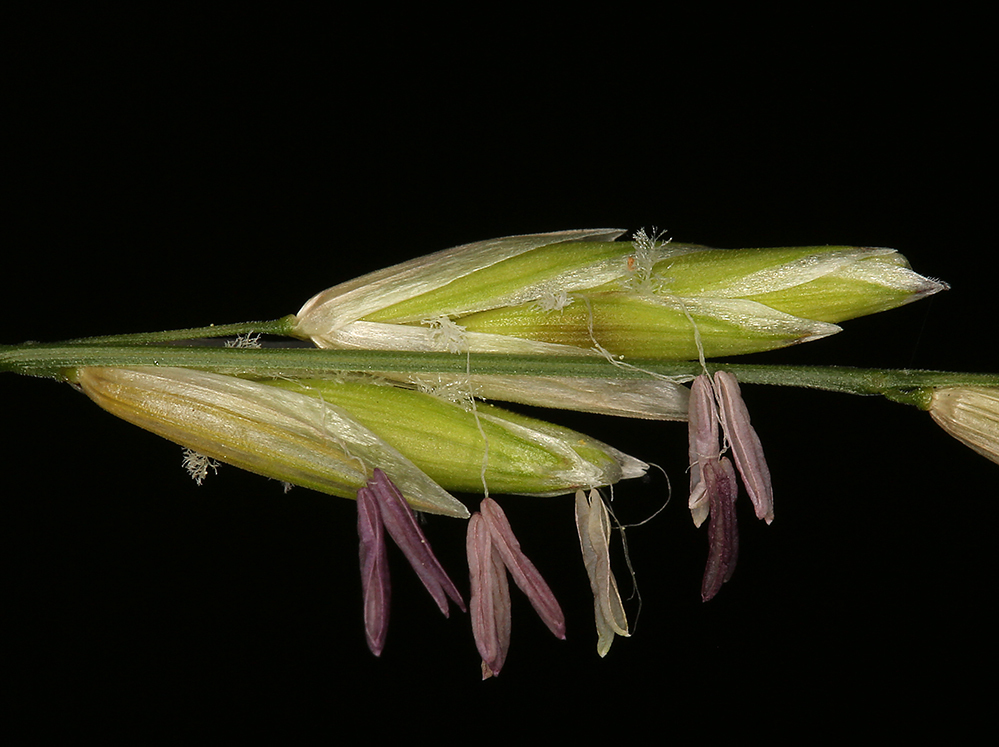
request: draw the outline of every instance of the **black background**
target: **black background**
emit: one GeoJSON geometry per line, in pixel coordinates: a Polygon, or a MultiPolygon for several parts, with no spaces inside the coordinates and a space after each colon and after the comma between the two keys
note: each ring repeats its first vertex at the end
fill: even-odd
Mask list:
{"type": "MultiPolygon", "coordinates": [[[[912,306],[850,323],[834,338],[757,357],[758,361],[995,371],[994,61],[970,17],[871,28],[865,20],[724,15],[698,21],[608,14],[558,21],[483,10],[472,20],[407,12],[361,17],[221,14],[136,16],[53,13],[20,25],[8,78],[1,342],[42,340],[271,318],[294,312],[316,291],[367,271],[445,247],[502,235],[586,227],[661,228],[675,239],[722,247],[847,243],[898,248],[919,272],[950,281],[953,290],[912,306]]],[[[664,737],[710,732],[725,717],[766,730],[803,714],[819,732],[867,722],[891,730],[967,719],[993,691],[996,615],[993,602],[997,467],[949,438],[923,413],[884,401],[831,394],[743,387],[774,475],[778,519],[764,527],[742,505],[742,555],[735,577],[709,605],[698,598],[706,541],[684,511],[685,427],[551,413],[551,417],[662,466],[679,490],[662,514],[627,535],[643,603],[634,636],[596,657],[589,596],[568,500],[502,498],[520,540],[565,605],[569,640],[554,641],[522,598],[515,598],[513,647],[501,678],[481,684],[467,617],[442,618],[399,556],[393,556],[393,624],[380,661],[363,644],[354,504],[224,468],[198,489],[181,469],[179,448],[106,415],[67,386],[4,375],[5,685],[35,724],[126,725],[140,734],[198,732],[208,720],[243,725],[292,709],[291,723],[342,736],[377,726],[441,735],[468,717],[480,732],[527,731],[537,716],[560,734],[606,722],[626,739],[650,721],[664,737]]],[[[619,485],[616,505],[622,519],[639,522],[665,502],[666,480],[656,473],[645,483],[619,485]]],[[[439,555],[464,589],[463,523],[435,518],[426,527],[439,555]]]]}

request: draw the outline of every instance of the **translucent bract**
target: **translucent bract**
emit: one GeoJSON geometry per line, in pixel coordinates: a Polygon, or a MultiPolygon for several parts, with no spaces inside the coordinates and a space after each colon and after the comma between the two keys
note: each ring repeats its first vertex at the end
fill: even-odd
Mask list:
{"type": "Polygon", "coordinates": [[[929,411],[934,420],[951,435],[980,454],[993,461],[999,463],[999,388],[963,386],[940,388],[933,391],[929,411]]]}

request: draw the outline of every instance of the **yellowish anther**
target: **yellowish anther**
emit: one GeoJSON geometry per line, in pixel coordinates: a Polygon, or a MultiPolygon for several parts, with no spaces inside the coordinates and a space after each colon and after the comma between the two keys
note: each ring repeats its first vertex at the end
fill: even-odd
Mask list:
{"type": "Polygon", "coordinates": [[[611,529],[609,513],[598,492],[593,490],[587,494],[580,490],[575,495],[576,522],[584,561],[594,597],[595,619],[598,636],[597,649],[601,658],[608,653],[616,635],[629,636],[627,619],[610,564],[609,546],[611,529]]]}

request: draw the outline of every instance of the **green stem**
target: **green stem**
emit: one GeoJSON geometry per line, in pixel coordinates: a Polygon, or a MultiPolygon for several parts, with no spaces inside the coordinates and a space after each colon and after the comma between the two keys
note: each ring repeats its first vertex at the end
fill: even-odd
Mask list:
{"type": "MultiPolygon", "coordinates": [[[[71,370],[83,366],[175,366],[257,377],[284,375],[302,377],[349,371],[465,374],[469,365],[476,375],[514,375],[627,379],[654,375],[690,379],[702,371],[697,361],[629,361],[628,367],[613,365],[601,356],[533,356],[473,353],[470,362],[464,354],[355,350],[326,350],[311,348],[233,348],[142,344],[146,341],[181,340],[192,336],[243,334],[249,331],[280,334],[289,327],[286,319],[272,322],[233,325],[111,338],[93,338],[53,344],[30,344],[0,347],[0,370],[66,380],[71,370]]],[[[708,362],[709,371],[728,370],[744,383],[802,387],[861,395],[878,395],[923,408],[927,407],[926,389],[943,386],[999,386],[999,375],[900,369],[867,369],[832,366],[794,366],[716,363],[708,362]]]]}
{"type": "Polygon", "coordinates": [[[204,327],[155,332],[81,338],[68,341],[61,344],[86,345],[145,345],[155,343],[256,334],[291,336],[296,317],[292,314],[275,320],[249,322],[225,325],[211,325],[204,327]]]}

